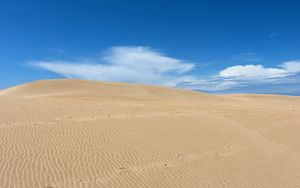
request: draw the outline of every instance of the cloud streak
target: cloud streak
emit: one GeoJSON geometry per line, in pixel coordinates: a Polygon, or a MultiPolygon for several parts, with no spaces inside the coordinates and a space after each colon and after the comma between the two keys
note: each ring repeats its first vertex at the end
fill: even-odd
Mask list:
{"type": "Polygon", "coordinates": [[[69,78],[74,78],[103,81],[123,82],[149,84],[173,87],[178,87],[196,90],[209,91],[224,91],[232,89],[256,85],[257,86],[261,85],[292,84],[300,83],[295,77],[300,73],[300,61],[287,61],[275,67],[265,67],[259,64],[239,65],[228,67],[212,75],[204,77],[191,72],[196,72],[197,68],[195,63],[191,63],[177,58],[170,57],[158,51],[148,47],[142,47],[136,46],[132,47],[124,46],[119,47],[113,47],[106,51],[102,57],[96,60],[83,61],[57,60],[39,60],[30,62],[33,66],[41,68],[63,76],[69,78]]]}

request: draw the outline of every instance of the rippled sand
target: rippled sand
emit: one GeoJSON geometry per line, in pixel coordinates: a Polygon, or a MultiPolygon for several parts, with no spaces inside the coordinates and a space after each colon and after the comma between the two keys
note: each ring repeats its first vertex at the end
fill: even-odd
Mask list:
{"type": "Polygon", "coordinates": [[[73,80],[51,80],[31,83],[0,91],[0,188],[82,188],[117,187],[210,187],[255,187],[270,188],[278,187],[287,188],[300,188],[300,97],[268,95],[228,95],[218,96],[182,90],[140,85],[73,80]]]}

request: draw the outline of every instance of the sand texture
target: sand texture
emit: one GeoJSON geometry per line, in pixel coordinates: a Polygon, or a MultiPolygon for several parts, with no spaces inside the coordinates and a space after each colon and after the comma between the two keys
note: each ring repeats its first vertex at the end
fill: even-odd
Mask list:
{"type": "Polygon", "coordinates": [[[69,80],[52,80],[35,82],[14,87],[0,92],[0,188],[108,188],[179,187],[211,188],[218,187],[234,188],[249,187],[274,188],[300,188],[300,97],[272,95],[222,95],[218,96],[196,92],[160,87],[128,84],[73,80],[69,80]]]}

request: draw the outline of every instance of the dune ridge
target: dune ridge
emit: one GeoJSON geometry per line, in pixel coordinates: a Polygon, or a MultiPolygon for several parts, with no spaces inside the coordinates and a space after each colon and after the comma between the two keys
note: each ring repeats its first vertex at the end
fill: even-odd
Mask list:
{"type": "Polygon", "coordinates": [[[272,95],[212,95],[198,92],[154,86],[146,86],[137,84],[109,83],[67,79],[69,80],[49,80],[30,83],[0,91],[0,188],[83,188],[114,187],[240,187],[269,187],[296,188],[300,187],[300,97],[272,95]]]}
{"type": "Polygon", "coordinates": [[[182,98],[182,99],[192,97],[199,97],[200,94],[203,99],[204,96],[209,97],[213,97],[210,95],[205,93],[195,92],[189,90],[177,89],[171,89],[166,87],[156,86],[148,86],[140,84],[115,83],[113,82],[102,82],[81,80],[71,79],[63,79],[61,80],[46,80],[38,81],[17,86],[7,89],[1,92],[0,90],[0,95],[5,96],[28,97],[28,98],[45,97],[81,97],[104,98],[127,99],[146,100],[173,99],[173,98],[177,99],[182,98]]]}

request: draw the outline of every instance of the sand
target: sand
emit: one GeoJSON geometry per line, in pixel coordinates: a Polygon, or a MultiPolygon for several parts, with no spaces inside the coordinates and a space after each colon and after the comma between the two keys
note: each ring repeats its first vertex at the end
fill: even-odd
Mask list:
{"type": "Polygon", "coordinates": [[[285,188],[300,188],[300,97],[273,95],[212,95],[196,92],[160,87],[129,84],[73,80],[49,80],[30,83],[0,91],[0,188],[85,188],[120,187],[196,187],[226,187],[231,188],[239,187],[285,188]]]}

